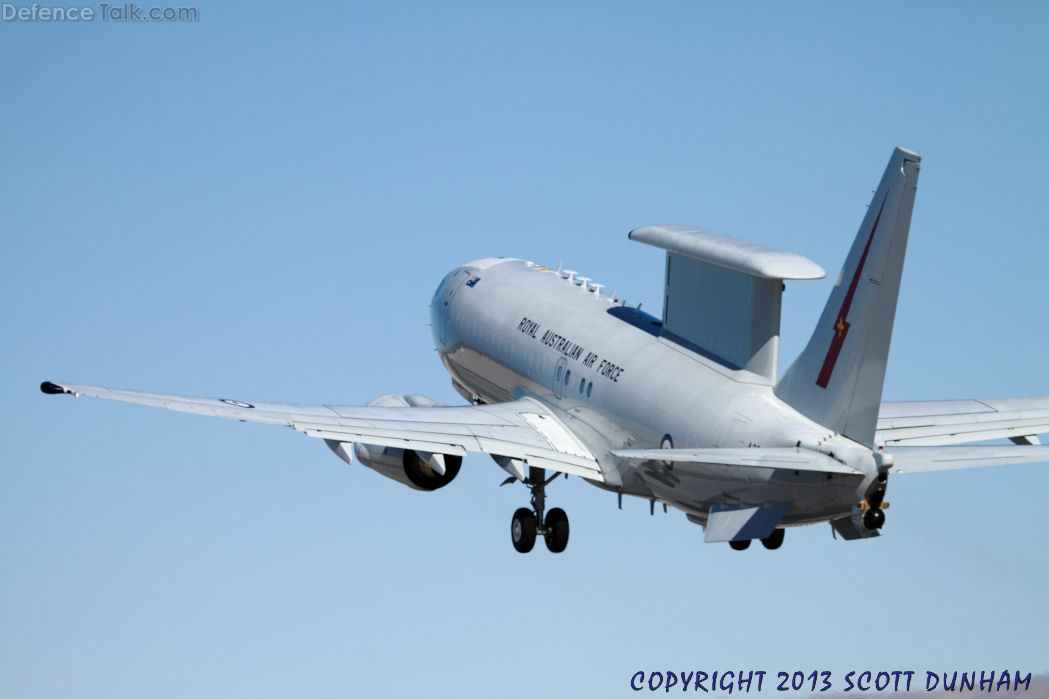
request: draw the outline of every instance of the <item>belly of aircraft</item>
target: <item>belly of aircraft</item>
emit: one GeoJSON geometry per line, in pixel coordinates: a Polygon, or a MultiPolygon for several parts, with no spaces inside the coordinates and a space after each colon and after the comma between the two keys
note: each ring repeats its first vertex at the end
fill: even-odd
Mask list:
{"type": "Polygon", "coordinates": [[[703,520],[712,506],[719,505],[748,505],[769,502],[788,502],[792,505],[782,521],[786,524],[800,524],[822,521],[849,511],[857,498],[857,489],[863,477],[789,470],[742,466],[678,462],[669,469],[664,463],[649,461],[638,466],[636,471],[654,497],[703,520]]]}

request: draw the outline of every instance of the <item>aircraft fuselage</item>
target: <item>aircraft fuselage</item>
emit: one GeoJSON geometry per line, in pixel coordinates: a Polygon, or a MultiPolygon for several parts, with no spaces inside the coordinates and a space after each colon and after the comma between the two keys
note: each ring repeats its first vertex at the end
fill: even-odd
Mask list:
{"type": "Polygon", "coordinates": [[[446,275],[431,302],[433,336],[443,363],[463,397],[490,404],[530,396],[553,408],[596,457],[608,477],[602,487],[666,503],[685,511],[693,521],[703,522],[712,503],[792,502],[783,524],[811,523],[842,516],[857,502],[875,472],[870,450],[809,420],[775,397],[769,379],[736,367],[661,336],[660,321],[626,305],[586,281],[517,259],[489,258],[465,264],[446,275]],[[688,447],[693,448],[793,447],[799,444],[830,454],[863,472],[865,476],[708,464],[624,461],[609,453],[611,449],[688,447]]]}

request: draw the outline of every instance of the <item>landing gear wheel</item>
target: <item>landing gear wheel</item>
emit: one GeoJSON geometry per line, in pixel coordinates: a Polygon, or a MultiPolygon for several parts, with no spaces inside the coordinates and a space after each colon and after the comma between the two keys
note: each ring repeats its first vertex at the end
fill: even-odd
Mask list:
{"type": "Polygon", "coordinates": [[[863,520],[864,526],[869,530],[878,530],[884,525],[885,517],[883,510],[879,509],[869,509],[864,515],[863,520]]]}
{"type": "Polygon", "coordinates": [[[776,528],[768,537],[760,539],[765,548],[771,550],[778,549],[782,544],[784,540],[785,530],[782,528],[776,528]]]}
{"type": "Polygon", "coordinates": [[[537,530],[537,524],[535,516],[531,510],[527,508],[520,508],[514,512],[511,524],[511,533],[513,545],[516,550],[521,553],[526,553],[532,550],[535,542],[537,530]]]}
{"type": "Polygon", "coordinates": [[[560,508],[553,508],[546,514],[544,526],[545,531],[544,536],[548,550],[553,553],[559,553],[564,551],[567,545],[569,536],[569,523],[566,513],[560,508]]]}
{"type": "Polygon", "coordinates": [[[732,549],[739,551],[745,550],[750,546],[751,540],[747,539],[743,540],[734,540],[728,541],[732,549]]]}

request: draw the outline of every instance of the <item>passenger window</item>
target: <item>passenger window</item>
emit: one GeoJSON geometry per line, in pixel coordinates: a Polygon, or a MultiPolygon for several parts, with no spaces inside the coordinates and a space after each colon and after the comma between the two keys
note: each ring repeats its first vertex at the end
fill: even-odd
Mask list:
{"type": "Polygon", "coordinates": [[[593,385],[592,381],[590,382],[589,382],[586,390],[586,394],[588,398],[591,396],[593,385]]]}
{"type": "Polygon", "coordinates": [[[585,378],[580,380],[579,392],[582,393],[584,392],[585,384],[586,384],[586,380],[585,378]]]}
{"type": "Polygon", "coordinates": [[[559,381],[561,380],[563,371],[563,367],[559,366],[557,367],[556,376],[556,380],[559,381]]]}
{"type": "Polygon", "coordinates": [[[567,370],[565,374],[565,384],[569,384],[570,380],[571,370],[567,370]]]}

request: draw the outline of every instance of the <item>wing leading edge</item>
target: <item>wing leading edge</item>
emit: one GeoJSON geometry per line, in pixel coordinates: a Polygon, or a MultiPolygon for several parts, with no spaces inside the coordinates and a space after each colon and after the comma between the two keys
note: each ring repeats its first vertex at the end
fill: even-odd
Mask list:
{"type": "Polygon", "coordinates": [[[249,422],[283,425],[317,438],[342,442],[355,442],[461,456],[470,451],[522,460],[532,466],[575,475],[598,482],[610,482],[591,452],[549,408],[531,398],[480,406],[398,407],[319,405],[272,403],[151,393],[47,381],[40,386],[44,393],[82,395],[184,412],[249,422]]]}

